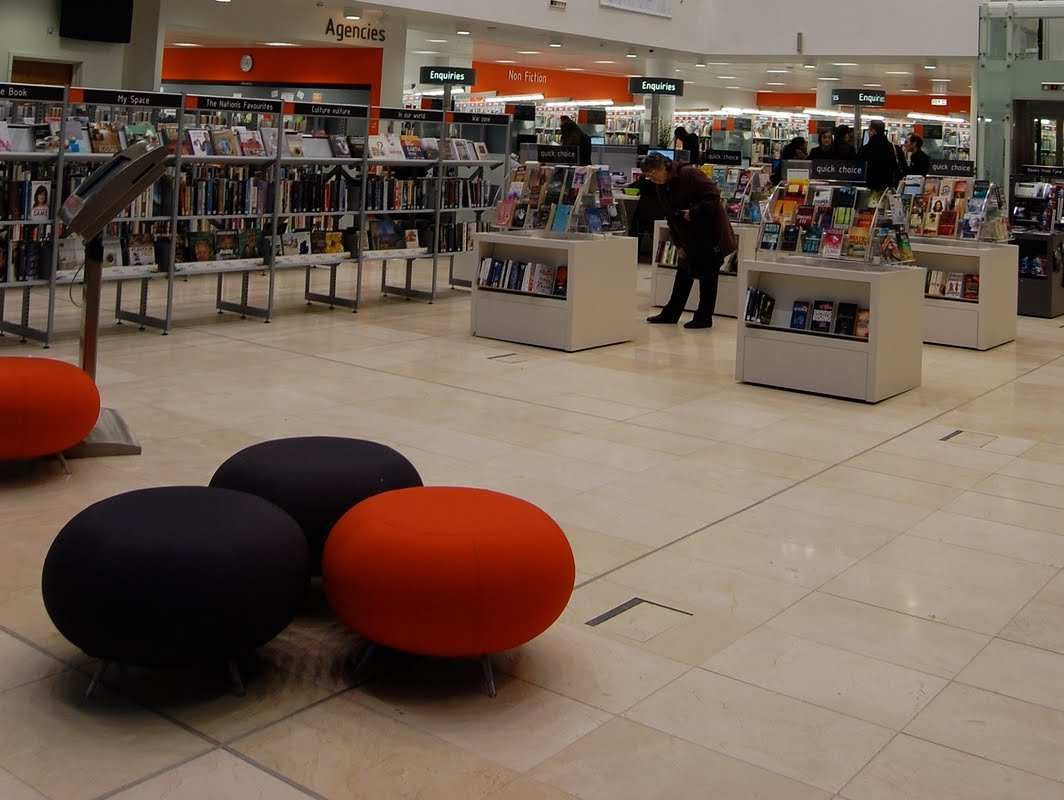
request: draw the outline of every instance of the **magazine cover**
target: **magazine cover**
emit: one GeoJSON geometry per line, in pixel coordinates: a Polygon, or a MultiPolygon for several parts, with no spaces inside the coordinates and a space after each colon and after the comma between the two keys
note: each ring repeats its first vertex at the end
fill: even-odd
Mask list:
{"type": "Polygon", "coordinates": [[[210,134],[209,130],[202,128],[188,128],[186,133],[191,149],[192,156],[210,156],[214,155],[210,134]]]}

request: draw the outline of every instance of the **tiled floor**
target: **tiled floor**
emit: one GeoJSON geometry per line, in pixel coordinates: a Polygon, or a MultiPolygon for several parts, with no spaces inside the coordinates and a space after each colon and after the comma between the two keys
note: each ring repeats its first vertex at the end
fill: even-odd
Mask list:
{"type": "MultiPolygon", "coordinates": [[[[720,319],[712,333],[641,327],[633,344],[568,355],[470,337],[468,296],[448,292],[436,305],[372,298],[359,315],[302,305],[299,276],[286,275],[273,325],[214,315],[209,282],[178,284],[178,324],[172,336],[108,327],[102,345],[100,381],[106,404],[120,409],[144,442],[143,457],[74,462],[69,478],[52,465],[0,481],[0,797],[4,800],[252,800],[430,798],[434,800],[670,800],[711,797],[732,800],[1064,800],[1064,333],[1058,321],[1020,320],[1020,341],[985,354],[927,346],[924,387],[873,407],[733,383],[735,322],[720,319]],[[55,532],[84,505],[120,491],[159,484],[204,483],[231,452],[263,438],[320,433],[369,437],[401,449],[431,483],[465,483],[515,493],[541,505],[567,529],[577,557],[578,587],[560,623],[527,647],[495,657],[500,695],[492,701],[481,692],[477,666],[384,656],[371,682],[353,689],[345,663],[353,640],[318,603],[246,667],[248,696],[229,695],[224,671],[167,674],[115,669],[91,701],[80,698],[93,664],[57,635],[42,607],[39,586],[42,561],[55,532]],[[635,598],[647,601],[594,627],[586,623],[635,598]]],[[[61,302],[62,339],[49,356],[75,358],[75,311],[61,302]]],[[[0,354],[41,355],[40,349],[2,338],[0,354]]]]}

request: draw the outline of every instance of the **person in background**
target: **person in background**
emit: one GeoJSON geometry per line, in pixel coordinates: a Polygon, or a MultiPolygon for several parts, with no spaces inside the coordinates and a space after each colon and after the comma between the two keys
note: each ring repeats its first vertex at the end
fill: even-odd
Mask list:
{"type": "Polygon", "coordinates": [[[560,144],[567,146],[573,146],[578,148],[578,166],[586,166],[591,164],[591,155],[592,147],[590,137],[568,116],[562,116],[560,122],[560,144]]]}
{"type": "Polygon", "coordinates": [[[887,137],[884,120],[872,120],[869,124],[868,141],[860,151],[859,158],[866,163],[866,185],[871,189],[879,191],[897,186],[901,178],[901,173],[894,147],[887,137]]]}
{"type": "Polygon", "coordinates": [[[900,144],[892,142],[894,148],[900,175],[899,180],[908,174],[908,162],[905,148],[900,144]]]}
{"type": "Polygon", "coordinates": [[[728,255],[737,249],[737,241],[721,199],[719,187],[698,168],[684,163],[672,162],[658,154],[650,154],[643,163],[643,175],[652,183],[663,208],[672,240],[678,249],[678,262],[672,295],[661,312],[647,319],[650,324],[675,324],[680,320],[695,280],[699,280],[699,303],[693,318],[684,327],[688,329],[712,328],[720,269],[728,255]]]}
{"type": "Polygon", "coordinates": [[[811,151],[808,156],[810,160],[822,160],[834,158],[834,135],[831,129],[819,131],[818,140],[818,146],[811,151]]]}
{"type": "Polygon", "coordinates": [[[839,160],[856,160],[857,156],[857,152],[855,147],[852,129],[848,126],[844,125],[838,125],[835,130],[834,137],[833,158],[839,160]]]}
{"type": "Polygon", "coordinates": [[[780,156],[774,163],[772,179],[774,183],[778,184],[782,179],[782,175],[783,163],[790,160],[806,160],[808,157],[808,141],[803,137],[795,137],[781,149],[780,156]]]}
{"type": "Polygon", "coordinates": [[[923,150],[923,138],[917,134],[913,133],[908,138],[906,142],[906,149],[909,154],[909,164],[905,174],[912,175],[926,176],[930,170],[930,159],[923,150]]]}
{"type": "Polygon", "coordinates": [[[674,135],[674,149],[687,151],[689,155],[688,163],[695,164],[700,164],[700,141],[698,136],[691,132],[686,131],[685,127],[681,126],[676,128],[674,135]]]}

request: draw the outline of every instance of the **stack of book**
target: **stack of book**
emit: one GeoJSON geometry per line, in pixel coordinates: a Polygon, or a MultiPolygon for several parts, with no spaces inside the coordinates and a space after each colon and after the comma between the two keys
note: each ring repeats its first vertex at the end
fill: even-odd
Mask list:
{"type": "Polygon", "coordinates": [[[822,334],[867,339],[869,334],[870,311],[866,308],[860,308],[857,304],[845,302],[837,302],[830,300],[796,300],[793,304],[789,328],[796,330],[804,330],[822,334]]]}

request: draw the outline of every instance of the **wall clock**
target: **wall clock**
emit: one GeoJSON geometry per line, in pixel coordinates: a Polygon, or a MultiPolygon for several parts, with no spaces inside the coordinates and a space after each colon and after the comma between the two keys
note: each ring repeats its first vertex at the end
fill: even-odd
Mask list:
{"type": "Polygon", "coordinates": [[[246,73],[249,73],[253,68],[255,62],[251,54],[246,54],[241,57],[239,65],[241,70],[246,73]]]}

